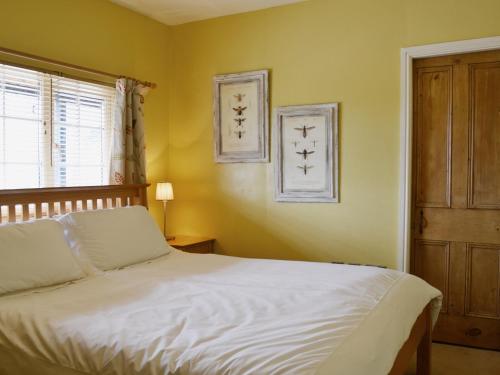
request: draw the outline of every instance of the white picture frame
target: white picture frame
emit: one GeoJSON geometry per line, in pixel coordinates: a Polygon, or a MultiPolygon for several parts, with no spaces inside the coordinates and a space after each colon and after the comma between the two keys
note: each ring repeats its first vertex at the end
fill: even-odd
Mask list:
{"type": "Polygon", "coordinates": [[[338,103],[279,107],[275,109],[273,133],[275,151],[274,155],[275,185],[275,201],[282,202],[326,202],[339,203],[338,160],[338,103]]]}
{"type": "Polygon", "coordinates": [[[217,163],[256,162],[269,162],[269,142],[268,138],[269,128],[269,112],[268,73],[267,69],[248,72],[218,75],[213,78],[214,133],[214,158],[217,163]]]}

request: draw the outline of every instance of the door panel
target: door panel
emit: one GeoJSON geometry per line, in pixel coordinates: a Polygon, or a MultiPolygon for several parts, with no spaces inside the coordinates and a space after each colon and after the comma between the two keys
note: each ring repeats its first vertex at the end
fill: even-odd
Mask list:
{"type": "Polygon", "coordinates": [[[472,116],[471,129],[472,147],[471,158],[472,169],[471,180],[471,207],[482,208],[500,208],[500,88],[500,62],[496,63],[475,64],[471,65],[471,110],[472,116]]]}
{"type": "Polygon", "coordinates": [[[448,282],[449,250],[449,243],[442,241],[433,241],[417,240],[415,248],[415,274],[424,279],[430,284],[444,293],[441,312],[446,312],[448,305],[448,282]]]}
{"type": "Polygon", "coordinates": [[[469,208],[468,197],[468,184],[464,183],[469,177],[469,110],[468,106],[469,98],[469,90],[464,90],[468,83],[468,66],[465,64],[453,66],[453,79],[452,84],[453,88],[452,125],[452,191],[451,203],[453,208],[469,208]]]}
{"type": "MultiPolygon", "coordinates": [[[[491,244],[500,243],[500,219],[498,210],[457,209],[429,208],[416,208],[423,213],[422,234],[418,231],[415,235],[415,238],[424,238],[434,240],[441,240],[445,238],[450,241],[464,242],[485,243],[491,244]]],[[[420,227],[420,217],[417,217],[418,223],[420,227]]]]}
{"type": "Polygon", "coordinates": [[[500,350],[500,50],[479,53],[439,57],[416,60],[414,66],[414,113],[412,212],[412,271],[442,291],[444,297],[443,306],[434,331],[434,340],[500,350]]]}
{"type": "Polygon", "coordinates": [[[465,243],[455,242],[451,242],[450,247],[449,270],[448,278],[449,282],[448,297],[448,313],[455,315],[465,315],[465,301],[464,297],[465,293],[465,288],[464,275],[466,274],[467,252],[467,246],[465,243]]]}
{"type": "Polygon", "coordinates": [[[498,320],[448,314],[441,314],[433,331],[433,341],[450,343],[470,346],[498,350],[500,336],[498,320]]]}
{"type": "MultiPolygon", "coordinates": [[[[468,274],[466,292],[466,315],[472,316],[496,318],[500,318],[499,303],[500,263],[500,247],[484,245],[469,244],[468,249],[468,274]]],[[[500,326],[500,319],[498,323],[500,326]]]]}
{"type": "Polygon", "coordinates": [[[418,70],[418,80],[419,84],[418,97],[419,111],[424,114],[418,118],[419,123],[418,130],[417,177],[417,201],[420,206],[433,207],[450,207],[450,183],[451,179],[450,160],[451,123],[450,119],[452,98],[451,91],[452,67],[428,68],[418,70]]]}

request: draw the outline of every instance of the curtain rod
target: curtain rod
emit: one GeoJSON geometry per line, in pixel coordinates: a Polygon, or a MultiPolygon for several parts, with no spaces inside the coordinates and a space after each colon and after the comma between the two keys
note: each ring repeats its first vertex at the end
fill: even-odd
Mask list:
{"type": "Polygon", "coordinates": [[[134,80],[148,87],[155,88],[157,85],[153,82],[144,81],[131,77],[106,72],[73,64],[63,62],[35,55],[14,50],[2,47],[0,47],[0,53],[37,61],[46,63],[67,68],[74,70],[98,75],[103,76],[111,77],[117,79],[122,78],[126,78],[134,80]]]}

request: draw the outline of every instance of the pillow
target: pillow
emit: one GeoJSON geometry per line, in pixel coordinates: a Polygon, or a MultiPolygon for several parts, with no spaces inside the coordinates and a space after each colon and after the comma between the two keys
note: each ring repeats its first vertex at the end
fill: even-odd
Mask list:
{"type": "Polygon", "coordinates": [[[47,219],[43,219],[24,223],[0,225],[0,294],[56,284],[78,279],[86,276],[83,272],[65,240],[63,228],[58,221],[47,219]]]}
{"type": "Polygon", "coordinates": [[[77,212],[64,215],[58,220],[64,225],[66,238],[74,252],[84,259],[88,259],[97,268],[104,271],[114,269],[159,257],[170,252],[170,247],[145,207],[141,206],[128,207],[77,212]]]}

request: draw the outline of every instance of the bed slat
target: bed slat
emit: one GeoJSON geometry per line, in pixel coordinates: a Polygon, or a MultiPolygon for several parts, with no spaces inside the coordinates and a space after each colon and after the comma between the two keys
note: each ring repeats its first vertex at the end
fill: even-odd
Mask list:
{"type": "Polygon", "coordinates": [[[35,218],[40,219],[38,218],[42,218],[42,204],[41,202],[37,202],[36,204],[35,202],[35,218]]]}
{"type": "Polygon", "coordinates": [[[23,221],[27,221],[30,220],[29,204],[23,204],[22,207],[22,215],[23,221]]]}
{"type": "Polygon", "coordinates": [[[8,210],[9,214],[9,218],[8,221],[11,222],[15,222],[16,220],[15,204],[13,204],[9,206],[8,210]]]}

